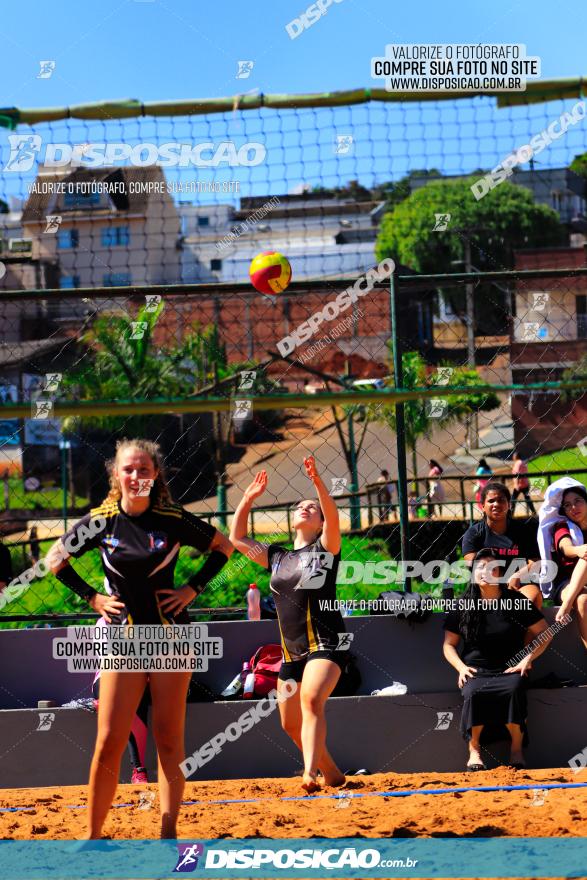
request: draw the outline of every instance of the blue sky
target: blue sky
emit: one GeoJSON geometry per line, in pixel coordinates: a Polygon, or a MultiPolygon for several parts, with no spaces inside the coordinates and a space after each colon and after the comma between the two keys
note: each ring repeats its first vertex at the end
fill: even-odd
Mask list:
{"type": "Polygon", "coordinates": [[[291,41],[284,26],[308,7],[306,0],[215,0],[155,0],[151,2],[100,0],[96,3],[73,0],[31,0],[27,3],[3,3],[0,72],[2,106],[51,106],[117,98],[150,100],[229,95],[256,87],[267,93],[323,91],[370,85],[370,58],[382,54],[386,42],[519,42],[527,44],[528,54],[541,56],[543,78],[586,75],[585,38],[587,31],[587,4],[582,0],[496,0],[486,3],[475,0],[427,0],[410,3],[387,0],[345,0],[331,5],[323,19],[291,41]],[[254,60],[254,71],[248,80],[236,80],[237,60],[254,60]],[[51,79],[37,79],[39,60],[54,59],[57,66],[51,79]]]}
{"type": "MultiPolygon", "coordinates": [[[[490,3],[450,0],[400,4],[391,0],[343,0],[331,4],[322,18],[292,41],[285,26],[307,9],[307,0],[200,2],[193,0],[104,0],[97,3],[61,0],[54,4],[33,0],[27,5],[7,4],[2,13],[3,42],[0,57],[1,107],[47,107],[130,98],[149,101],[229,96],[257,89],[265,93],[311,93],[371,86],[383,88],[383,81],[371,79],[371,57],[384,55],[387,43],[524,43],[530,56],[540,56],[543,79],[586,75],[585,43],[587,6],[583,0],[494,0],[490,3]],[[38,78],[40,60],[56,62],[51,78],[38,78]],[[238,61],[254,62],[249,78],[237,78],[238,61]]],[[[489,169],[572,106],[575,100],[495,110],[495,99],[482,97],[465,101],[345,107],[337,110],[228,113],[216,116],[99,123],[67,121],[37,132],[55,143],[118,142],[131,143],[150,142],[261,141],[267,149],[267,160],[257,168],[198,170],[199,180],[240,180],[241,195],[293,192],[302,186],[339,185],[356,178],[368,186],[398,178],[412,168],[437,168],[446,174],[469,173],[479,168],[489,169]],[[334,145],[339,135],[352,132],[355,142],[352,156],[335,155],[334,145]]],[[[564,166],[587,148],[586,124],[574,125],[537,158],[536,168],[564,166]]],[[[19,175],[4,174],[0,196],[24,196],[29,180],[19,175]]],[[[168,180],[192,180],[196,175],[194,169],[170,170],[168,180]]],[[[0,129],[0,153],[8,158],[8,129],[0,129]]],[[[233,196],[218,194],[210,201],[234,201],[233,196]]]]}

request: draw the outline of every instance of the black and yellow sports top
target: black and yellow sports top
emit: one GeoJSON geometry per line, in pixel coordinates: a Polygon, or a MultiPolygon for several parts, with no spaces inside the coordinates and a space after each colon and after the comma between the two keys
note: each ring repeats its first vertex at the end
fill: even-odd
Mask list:
{"type": "Polygon", "coordinates": [[[311,544],[297,550],[289,550],[277,544],[268,547],[268,567],[271,572],[270,588],[274,597],[280,630],[284,663],[304,659],[316,651],[337,651],[340,636],[346,632],[342,614],[336,608],[336,581],[340,554],[328,553],[319,538],[311,544]]]}
{"type": "Polygon", "coordinates": [[[119,616],[111,615],[113,623],[154,624],[172,622],[188,623],[188,616],[186,610],[173,618],[160,612],[155,596],[156,590],[174,588],[174,571],[181,545],[189,545],[203,552],[208,551],[216,529],[178,505],[152,505],[140,516],[130,516],[121,509],[120,502],[106,502],[93,509],[74,525],[61,539],[70,556],[78,558],[91,549],[99,547],[105,576],[104,584],[106,591],[124,603],[125,607],[119,616]],[[105,525],[98,531],[89,528],[90,520],[105,518],[105,525]],[[93,537],[88,537],[88,531],[93,531],[93,537]],[[72,544],[79,547],[70,550],[72,544]]]}

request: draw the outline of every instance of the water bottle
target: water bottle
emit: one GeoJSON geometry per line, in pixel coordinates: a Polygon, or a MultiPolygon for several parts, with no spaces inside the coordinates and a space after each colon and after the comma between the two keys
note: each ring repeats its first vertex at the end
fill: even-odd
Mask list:
{"type": "Polygon", "coordinates": [[[260,594],[256,583],[251,583],[246,595],[248,608],[247,616],[249,620],[260,620],[261,616],[260,609],[260,594]]]}
{"type": "Polygon", "coordinates": [[[240,672],[237,675],[221,693],[222,696],[227,697],[231,697],[236,695],[240,691],[243,686],[243,681],[240,672]]]}
{"type": "Polygon", "coordinates": [[[251,663],[247,661],[243,662],[242,678],[244,683],[243,690],[243,698],[252,698],[254,691],[255,677],[254,673],[251,669],[251,663]]]}

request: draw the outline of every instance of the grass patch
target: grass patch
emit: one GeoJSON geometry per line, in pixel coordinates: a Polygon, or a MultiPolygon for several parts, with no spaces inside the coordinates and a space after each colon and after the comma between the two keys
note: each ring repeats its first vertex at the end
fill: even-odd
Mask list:
{"type": "Polygon", "coordinates": [[[575,447],[545,454],[537,457],[528,462],[528,470],[530,474],[543,471],[558,470],[565,470],[569,475],[574,477],[580,482],[587,487],[587,473],[578,473],[575,471],[587,468],[587,459],[576,446],[575,447]]]}
{"type": "MultiPolygon", "coordinates": [[[[25,491],[22,480],[17,477],[10,477],[8,481],[9,494],[8,499],[8,509],[29,509],[41,512],[48,509],[61,508],[63,504],[63,493],[60,486],[43,488],[37,491],[29,492],[25,491]]],[[[82,508],[89,506],[89,498],[76,495],[72,506],[70,495],[68,491],[67,496],[68,507],[82,508]]]]}
{"type": "MultiPolygon", "coordinates": [[[[24,628],[27,622],[3,622],[2,618],[7,615],[84,613],[87,609],[87,604],[51,575],[33,580],[26,590],[0,611],[0,628],[24,628]]],[[[194,604],[194,608],[242,606],[246,604],[246,592],[250,583],[256,582],[263,597],[269,595],[269,572],[240,554],[235,552],[216,580],[216,584],[209,586],[194,604]]],[[[384,540],[358,536],[342,536],[342,559],[376,563],[390,558],[384,540]]],[[[73,560],[72,564],[82,577],[96,589],[102,591],[104,578],[99,550],[90,551],[78,560],[73,560]]],[[[394,584],[365,584],[359,582],[355,584],[341,584],[337,591],[338,598],[346,600],[374,599],[384,590],[397,588],[394,584]]],[[[178,586],[185,583],[191,575],[201,567],[205,559],[190,547],[183,547],[175,569],[175,582],[178,586]]],[[[15,577],[23,571],[21,548],[13,548],[14,573],[15,577]]],[[[41,552],[44,557],[53,541],[41,541],[41,552]]],[[[287,544],[287,535],[271,542],[287,544]]]]}

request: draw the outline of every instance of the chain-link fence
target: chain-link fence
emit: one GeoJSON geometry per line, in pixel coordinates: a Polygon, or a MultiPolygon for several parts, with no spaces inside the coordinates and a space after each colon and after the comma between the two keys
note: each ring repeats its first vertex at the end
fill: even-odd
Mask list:
{"type": "MultiPolygon", "coordinates": [[[[6,126],[2,141],[0,324],[0,525],[16,577],[31,568],[66,527],[104,499],[108,489],[106,466],[120,437],[145,436],[161,443],[173,498],[220,528],[227,528],[244,489],[260,468],[270,475],[265,505],[254,510],[251,529],[266,540],[291,539],[291,507],[312,492],[301,461],[310,453],[339,506],[344,535],[342,560],[363,565],[362,574],[341,577],[340,598],[375,598],[385,586],[372,567],[392,559],[449,560],[458,558],[461,534],[480,515],[479,492],[492,474],[518,494],[515,517],[535,512],[550,481],[566,473],[584,483],[587,471],[584,386],[587,321],[584,178],[579,158],[586,149],[580,85],[544,83],[523,95],[392,103],[387,95],[354,95],[237,101],[229,105],[72,108],[66,113],[0,111],[6,126]],[[278,295],[259,294],[248,280],[248,264],[261,250],[282,252],[292,264],[293,283],[278,295]],[[529,475],[513,475],[513,451],[528,463],[529,475]]],[[[36,573],[22,591],[3,594],[0,624],[20,626],[66,614],[87,616],[85,605],[48,574],[36,573]]],[[[249,580],[267,590],[268,575],[235,553],[218,584],[201,596],[199,606],[239,615],[249,580]]],[[[74,563],[95,588],[104,578],[97,550],[74,563]]],[[[186,547],[177,568],[178,582],[198,564],[186,547]]],[[[428,577],[410,585],[439,591],[442,580],[428,577]]]]}

